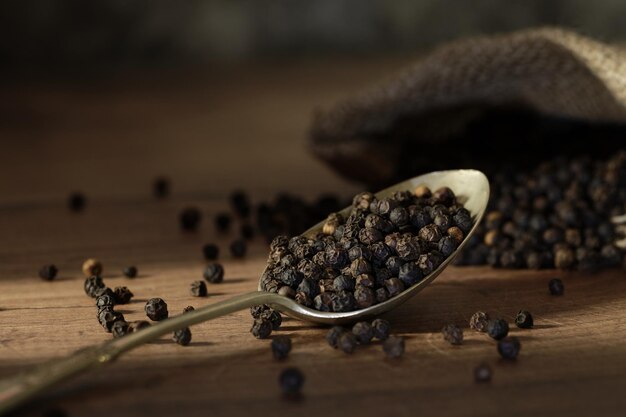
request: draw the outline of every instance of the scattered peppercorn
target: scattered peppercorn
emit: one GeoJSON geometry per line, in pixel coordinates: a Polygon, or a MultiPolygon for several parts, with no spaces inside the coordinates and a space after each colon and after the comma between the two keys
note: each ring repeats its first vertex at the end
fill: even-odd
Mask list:
{"type": "Polygon", "coordinates": [[[271,321],[265,318],[260,317],[254,320],[253,325],[250,331],[255,338],[260,339],[264,339],[269,337],[272,332],[273,326],[271,321]]]}
{"type": "Polygon", "coordinates": [[[372,325],[373,333],[374,337],[379,340],[386,340],[389,336],[390,331],[391,327],[389,321],[379,318],[372,321],[372,325]]]}
{"type": "Polygon", "coordinates": [[[123,336],[127,334],[129,326],[127,322],[123,320],[119,320],[114,322],[111,326],[111,332],[114,338],[118,338],[123,336]]]}
{"type": "Polygon", "coordinates": [[[273,338],[271,344],[271,348],[274,358],[278,360],[281,360],[286,358],[291,350],[292,345],[291,338],[287,336],[277,336],[273,338]]]}
{"type": "Polygon", "coordinates": [[[68,199],[68,206],[70,210],[76,212],[80,212],[84,210],[86,203],[86,199],[85,197],[82,193],[76,192],[70,195],[68,199]]]}
{"type": "Polygon", "coordinates": [[[533,319],[531,313],[525,310],[520,310],[517,315],[515,321],[517,327],[526,329],[531,328],[532,328],[534,324],[533,319]]]}
{"type": "Polygon", "coordinates": [[[232,220],[231,216],[227,213],[219,213],[215,218],[215,225],[217,230],[222,233],[228,232],[230,228],[232,221],[232,220]]]}
{"type": "Polygon", "coordinates": [[[299,395],[305,380],[304,376],[300,370],[296,368],[287,368],[282,371],[279,377],[279,383],[282,391],[285,396],[289,398],[293,398],[299,395]]]}
{"type": "Polygon", "coordinates": [[[340,326],[334,326],[328,331],[326,336],[326,340],[330,346],[334,348],[338,348],[338,340],[341,335],[347,331],[342,327],[340,326]]]}
{"type": "Polygon", "coordinates": [[[146,304],[144,309],[146,314],[151,320],[156,321],[160,321],[168,318],[168,312],[167,305],[163,299],[159,298],[151,298],[146,304]]]}
{"type": "Polygon", "coordinates": [[[562,296],[564,293],[564,287],[563,283],[560,279],[556,278],[549,280],[548,286],[550,294],[554,296],[562,296]]]}
{"type": "Polygon", "coordinates": [[[128,304],[134,295],[127,287],[123,286],[119,286],[114,289],[114,293],[115,303],[118,304],[128,304]]]}
{"type": "Polygon", "coordinates": [[[493,319],[488,321],[487,328],[487,332],[489,336],[496,340],[499,340],[507,336],[509,330],[509,326],[507,321],[502,319],[493,319]]]}
{"type": "Polygon", "coordinates": [[[50,281],[54,280],[57,275],[58,271],[57,267],[52,264],[48,264],[50,265],[44,265],[39,271],[39,277],[44,280],[50,281]]]}
{"type": "Polygon", "coordinates": [[[125,277],[130,278],[134,278],[137,276],[138,272],[137,268],[134,266],[129,266],[125,268],[124,267],[123,273],[125,277]]]}
{"type": "Polygon", "coordinates": [[[213,244],[207,244],[203,246],[202,251],[205,259],[211,261],[215,260],[218,258],[219,252],[219,248],[217,245],[213,244]]]}
{"type": "Polygon", "coordinates": [[[153,187],[153,193],[156,198],[161,199],[165,198],[169,195],[170,189],[170,185],[168,179],[164,177],[159,177],[154,180],[153,187]]]}
{"type": "Polygon", "coordinates": [[[98,309],[107,308],[113,308],[116,303],[115,298],[115,297],[108,294],[104,294],[99,296],[96,298],[96,306],[98,309]]]}
{"type": "Polygon", "coordinates": [[[479,332],[487,332],[487,326],[489,319],[489,317],[487,313],[480,311],[478,311],[472,315],[469,322],[470,328],[479,332]]]}
{"type": "Polygon", "coordinates": [[[456,325],[452,324],[447,324],[442,328],[441,332],[443,336],[444,340],[453,345],[461,345],[463,341],[463,330],[456,325]]]}
{"type": "Polygon", "coordinates": [[[90,277],[96,275],[101,276],[103,269],[102,263],[96,259],[90,258],[85,261],[82,266],[82,271],[85,277],[90,277]]]}
{"type": "Polygon", "coordinates": [[[352,332],[356,339],[358,344],[365,345],[369,344],[374,336],[374,331],[372,327],[369,323],[365,322],[358,322],[352,327],[352,332]]]}
{"type": "Polygon", "coordinates": [[[96,298],[106,287],[103,280],[100,276],[95,275],[87,278],[84,283],[84,289],[86,294],[92,298],[96,298]]]}
{"type": "Polygon", "coordinates": [[[356,338],[353,333],[349,332],[343,332],[338,338],[337,342],[337,346],[344,352],[349,354],[353,353],[356,348],[358,342],[356,338]]]}
{"type": "Polygon", "coordinates": [[[191,284],[190,289],[191,295],[197,297],[205,297],[207,294],[207,287],[205,282],[203,281],[195,281],[191,284]]]}
{"type": "Polygon", "coordinates": [[[124,321],[124,316],[120,313],[115,311],[110,308],[104,308],[98,311],[98,319],[103,328],[108,332],[111,332],[113,324],[118,321],[124,321]]]}
{"type": "Polygon", "coordinates": [[[188,207],[183,209],[179,215],[179,220],[182,230],[187,231],[196,231],[201,221],[201,212],[197,208],[193,207],[188,207]]]}
{"type": "Polygon", "coordinates": [[[184,327],[186,328],[179,329],[174,332],[173,337],[173,341],[182,346],[186,346],[190,344],[192,337],[191,331],[190,331],[189,327],[184,327]]]}
{"type": "Polygon", "coordinates": [[[206,268],[203,275],[206,280],[211,283],[219,283],[223,282],[224,274],[224,270],[222,265],[218,263],[210,263],[206,268]]]}
{"type": "Polygon", "coordinates": [[[513,360],[517,358],[518,355],[521,348],[521,345],[518,338],[513,336],[509,336],[502,339],[498,341],[497,349],[502,358],[509,360],[513,360]]]}
{"type": "Polygon", "coordinates": [[[238,240],[233,241],[229,247],[230,249],[231,255],[235,258],[241,258],[245,257],[247,250],[247,246],[245,241],[240,239],[236,239],[238,240]]]}
{"type": "Polygon", "coordinates": [[[485,363],[480,363],[474,370],[474,380],[479,383],[483,383],[490,382],[492,377],[492,370],[489,365],[485,363]]]}
{"type": "Polygon", "coordinates": [[[240,230],[240,234],[242,238],[246,240],[250,240],[254,238],[255,232],[253,227],[249,224],[245,223],[241,225],[240,230]]]}
{"type": "Polygon", "coordinates": [[[401,357],[404,353],[405,349],[405,342],[403,337],[394,335],[390,335],[383,343],[383,350],[388,357],[393,358],[397,358],[401,357]]]}
{"type": "Polygon", "coordinates": [[[250,216],[251,209],[251,205],[248,196],[242,191],[236,191],[231,194],[230,199],[233,210],[242,218],[246,218],[250,216]]]}

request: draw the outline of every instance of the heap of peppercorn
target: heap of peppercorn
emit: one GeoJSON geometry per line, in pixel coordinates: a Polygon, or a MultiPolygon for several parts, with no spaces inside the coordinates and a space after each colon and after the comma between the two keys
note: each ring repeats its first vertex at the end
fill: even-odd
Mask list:
{"type": "Polygon", "coordinates": [[[488,264],[495,267],[540,269],[545,268],[574,269],[592,271],[600,268],[618,266],[623,263],[624,252],[613,243],[618,237],[610,218],[626,213],[626,151],[621,151],[611,159],[604,161],[595,161],[587,157],[561,158],[542,164],[531,172],[514,174],[502,171],[491,178],[490,210],[463,252],[456,259],[458,265],[477,265],[488,264]]]}
{"type": "Polygon", "coordinates": [[[351,212],[345,216],[338,212],[329,215],[322,232],[313,237],[297,236],[290,239],[284,236],[277,236],[271,243],[268,265],[261,282],[263,289],[290,297],[300,304],[322,311],[345,312],[369,307],[395,296],[419,282],[439,267],[443,261],[453,253],[473,226],[471,215],[457,200],[451,189],[444,187],[433,192],[424,186],[420,186],[412,193],[408,191],[398,191],[388,198],[377,199],[373,194],[365,192],[354,197],[351,212]]]}

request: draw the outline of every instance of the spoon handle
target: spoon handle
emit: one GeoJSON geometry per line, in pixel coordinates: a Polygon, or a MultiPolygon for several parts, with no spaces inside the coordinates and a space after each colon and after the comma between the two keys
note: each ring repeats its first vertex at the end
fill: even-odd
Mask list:
{"type": "Polygon", "coordinates": [[[94,346],[79,350],[66,357],[51,360],[15,376],[0,381],[0,415],[4,414],[18,406],[23,404],[44,389],[89,369],[111,362],[123,353],[179,329],[206,321],[257,305],[266,304],[281,305],[288,304],[291,300],[273,293],[256,291],[233,297],[229,299],[202,307],[188,313],[167,319],[137,332],[94,346]]]}

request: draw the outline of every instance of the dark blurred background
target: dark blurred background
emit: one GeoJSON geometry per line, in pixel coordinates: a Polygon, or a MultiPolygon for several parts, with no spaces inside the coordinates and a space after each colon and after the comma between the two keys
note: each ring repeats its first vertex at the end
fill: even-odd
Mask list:
{"type": "Polygon", "coordinates": [[[261,196],[287,190],[307,196],[330,190],[347,195],[364,187],[341,177],[307,151],[307,136],[314,110],[329,106],[406,67],[439,43],[472,35],[489,34],[547,25],[560,25],[603,41],[618,43],[626,38],[626,1],[618,0],[431,1],[395,0],[208,0],[168,1],[162,0],[112,1],[56,0],[22,1],[0,1],[0,124],[0,200],[10,202],[62,200],[72,190],[82,190],[96,198],[135,198],[139,192],[147,194],[152,180],[160,174],[172,179],[174,196],[223,195],[239,187],[261,196]]]}
{"type": "Polygon", "coordinates": [[[626,2],[619,0],[521,0],[509,1],[477,0],[473,1],[433,0],[262,0],[193,0],[173,2],[164,0],[112,1],[52,0],[24,1],[8,0],[0,4],[0,57],[4,68],[41,72],[129,67],[178,66],[220,61],[241,61],[282,57],[329,55],[365,55],[422,50],[438,43],[463,36],[508,31],[541,25],[561,25],[604,41],[621,41],[626,35],[626,2]]]}

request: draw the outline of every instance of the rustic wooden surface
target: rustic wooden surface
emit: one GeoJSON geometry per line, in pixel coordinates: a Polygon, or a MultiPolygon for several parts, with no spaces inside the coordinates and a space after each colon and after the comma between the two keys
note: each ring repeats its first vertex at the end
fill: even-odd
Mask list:
{"type": "MultiPolygon", "coordinates": [[[[36,364],[109,339],[96,322],[94,302],[83,294],[80,265],[87,256],[102,259],[108,286],[127,285],[136,295],[132,303],[120,309],[130,321],[144,318],[143,306],[148,297],[164,297],[174,315],[188,305],[202,306],[254,289],[268,248],[260,241],[253,242],[246,260],[230,260],[225,247],[233,235],[219,236],[212,227],[211,215],[227,207],[223,197],[235,186],[249,190],[258,201],[286,188],[310,197],[321,191],[335,190],[348,195],[359,187],[340,180],[305,153],[303,140],[313,105],[327,103],[403,65],[404,58],[374,62],[304,63],[299,65],[264,66],[251,71],[227,71],[208,76],[171,74],[148,79],[140,77],[102,81],[95,84],[19,84],[4,89],[0,166],[0,378],[36,364]],[[220,242],[226,273],[224,284],[210,285],[208,298],[191,298],[187,286],[201,277],[204,264],[200,249],[205,242],[220,242]],[[205,216],[200,232],[185,235],[177,227],[177,213],[190,203],[201,207],[205,216]],[[163,202],[150,197],[150,182],[157,173],[172,177],[173,195],[163,202]],[[71,214],[65,207],[65,197],[72,189],[84,190],[90,199],[85,213],[71,214]],[[40,265],[53,262],[61,269],[55,282],[43,282],[36,276],[40,265]],[[122,267],[137,264],[141,274],[135,280],[122,277],[122,267]]],[[[348,356],[325,345],[325,329],[286,318],[280,333],[293,337],[293,351],[284,363],[272,360],[268,340],[256,340],[248,333],[251,319],[246,311],[193,327],[193,341],[189,347],[180,347],[167,338],[138,349],[110,366],[62,384],[16,414],[35,416],[52,407],[62,407],[71,416],[157,416],[348,415],[480,415],[621,416],[626,414],[626,298],[626,278],[623,269],[591,275],[550,272],[500,271],[487,268],[449,268],[424,292],[386,317],[408,341],[403,359],[387,360],[377,342],[348,356]],[[518,361],[500,361],[494,341],[468,329],[467,319],[479,308],[511,321],[522,307],[534,313],[536,327],[531,330],[511,329],[523,345],[518,361]],[[301,401],[282,400],[276,377],[285,366],[298,366],[307,375],[301,401]],[[450,346],[441,339],[440,328],[451,321],[466,328],[463,346],[450,346]],[[493,382],[479,385],[473,382],[472,368],[484,361],[494,368],[493,382]],[[550,297],[546,289],[549,278],[562,276],[567,289],[564,297],[550,297]]]]}

